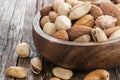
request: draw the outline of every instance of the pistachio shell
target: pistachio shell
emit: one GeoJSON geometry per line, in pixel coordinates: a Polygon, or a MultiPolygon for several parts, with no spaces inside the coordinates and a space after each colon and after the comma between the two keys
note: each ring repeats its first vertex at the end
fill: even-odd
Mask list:
{"type": "Polygon", "coordinates": [[[89,12],[91,8],[91,3],[89,2],[84,2],[84,3],[74,7],[75,8],[72,8],[69,14],[69,18],[72,20],[74,20],[80,18],[89,12]]]}
{"type": "Polygon", "coordinates": [[[27,75],[27,70],[25,68],[21,67],[11,66],[12,67],[8,67],[6,70],[6,74],[12,76],[12,77],[21,78],[25,78],[27,75]]]}
{"type": "Polygon", "coordinates": [[[66,79],[71,79],[72,75],[73,77],[73,72],[70,70],[58,67],[56,67],[53,69],[53,73],[55,76],[65,80],[66,79]]]}
{"type": "Polygon", "coordinates": [[[103,30],[98,27],[95,28],[97,29],[93,29],[92,32],[92,36],[94,40],[100,42],[107,41],[108,40],[106,35],[103,30]]]}
{"type": "Polygon", "coordinates": [[[79,37],[74,40],[74,42],[90,42],[91,38],[90,35],[83,35],[79,37]]]}
{"type": "Polygon", "coordinates": [[[21,43],[16,46],[16,52],[19,56],[24,58],[29,56],[30,52],[30,49],[28,44],[24,42],[21,43]]]}
{"type": "Polygon", "coordinates": [[[33,72],[33,73],[38,74],[41,72],[42,68],[42,63],[40,59],[38,58],[40,57],[35,57],[31,59],[30,63],[30,67],[33,72]]]}
{"type": "Polygon", "coordinates": [[[110,37],[109,36],[109,40],[111,40],[115,39],[120,38],[120,29],[112,33],[110,37]]]}

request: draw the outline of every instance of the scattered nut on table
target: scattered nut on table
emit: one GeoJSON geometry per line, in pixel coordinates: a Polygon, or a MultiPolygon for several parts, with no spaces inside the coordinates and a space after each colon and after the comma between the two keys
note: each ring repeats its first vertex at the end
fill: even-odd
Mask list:
{"type": "Polygon", "coordinates": [[[13,66],[9,67],[5,70],[6,74],[12,76],[12,77],[21,78],[25,78],[27,75],[27,71],[24,67],[20,67],[13,66]]]}
{"type": "Polygon", "coordinates": [[[55,67],[53,70],[53,74],[57,77],[61,78],[62,79],[71,79],[72,75],[73,77],[73,72],[70,70],[59,67],[55,67]]]}
{"type": "Polygon", "coordinates": [[[87,74],[83,80],[109,80],[109,72],[103,69],[97,69],[99,70],[95,70],[87,74]]]}
{"type": "Polygon", "coordinates": [[[42,68],[42,63],[40,59],[38,58],[40,57],[35,57],[31,59],[30,63],[30,67],[33,72],[33,73],[38,74],[41,72],[42,68]]]}
{"type": "Polygon", "coordinates": [[[29,56],[30,52],[30,49],[28,44],[24,42],[21,43],[16,46],[16,52],[19,56],[24,58],[29,56]]]}

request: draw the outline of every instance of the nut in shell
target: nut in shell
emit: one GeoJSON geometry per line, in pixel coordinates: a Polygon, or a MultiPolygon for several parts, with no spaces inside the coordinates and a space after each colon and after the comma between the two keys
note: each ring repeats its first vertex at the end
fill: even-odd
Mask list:
{"type": "Polygon", "coordinates": [[[70,29],[72,24],[69,18],[65,16],[61,15],[63,16],[58,16],[55,22],[56,29],[59,30],[66,30],[70,29]]]}
{"type": "Polygon", "coordinates": [[[80,4],[85,3],[83,1],[73,0],[65,0],[67,1],[65,2],[69,4],[73,7],[80,4]]]}
{"type": "Polygon", "coordinates": [[[38,58],[40,57],[35,57],[31,59],[30,63],[30,67],[33,72],[33,73],[38,74],[41,72],[42,68],[42,63],[40,59],[38,58]]]}
{"type": "Polygon", "coordinates": [[[109,80],[109,72],[103,69],[97,69],[99,70],[95,70],[87,74],[87,76],[84,76],[86,77],[82,80],[109,80]]]}
{"type": "Polygon", "coordinates": [[[91,33],[94,40],[95,41],[100,42],[107,41],[108,40],[106,35],[102,29],[98,27],[95,28],[97,29],[92,29],[91,33]]]}
{"type": "Polygon", "coordinates": [[[25,78],[27,75],[27,70],[25,68],[21,67],[11,66],[12,67],[8,67],[6,70],[6,74],[12,76],[12,77],[21,78],[25,78]]]}
{"type": "Polygon", "coordinates": [[[115,39],[120,38],[120,29],[118,29],[118,30],[114,32],[110,35],[109,40],[111,40],[115,39]]]}
{"type": "Polygon", "coordinates": [[[65,80],[66,79],[71,79],[72,75],[73,77],[73,72],[70,70],[58,67],[56,67],[53,69],[53,73],[55,76],[65,80]]]}
{"type": "Polygon", "coordinates": [[[90,42],[91,40],[91,36],[89,35],[83,35],[79,37],[74,40],[74,42],[90,42]]]}
{"type": "Polygon", "coordinates": [[[58,13],[54,12],[56,11],[53,11],[49,12],[49,17],[50,21],[54,23],[57,17],[58,17],[58,13]]]}
{"type": "Polygon", "coordinates": [[[57,11],[59,15],[63,15],[68,16],[68,14],[71,8],[72,8],[71,5],[70,5],[67,3],[61,3],[60,5],[59,3],[58,10],[57,11]]]}
{"type": "Polygon", "coordinates": [[[84,3],[76,6],[72,8],[70,12],[69,13],[69,17],[72,21],[73,20],[80,18],[89,12],[91,8],[91,3],[89,2],[84,2],[84,3]]]}
{"type": "Polygon", "coordinates": [[[28,44],[24,42],[21,43],[16,46],[16,52],[19,56],[24,58],[29,56],[30,52],[30,49],[28,44]]]}
{"type": "Polygon", "coordinates": [[[43,17],[42,18],[40,21],[41,27],[42,29],[46,23],[51,22],[49,16],[45,16],[43,17]]]}
{"type": "Polygon", "coordinates": [[[62,80],[56,77],[52,77],[52,78],[49,79],[52,80],[62,80]]]}
{"type": "Polygon", "coordinates": [[[60,4],[64,3],[64,1],[58,0],[60,1],[57,0],[53,2],[53,7],[54,11],[58,12],[57,11],[60,4]]]}
{"type": "Polygon", "coordinates": [[[46,34],[51,35],[56,32],[56,28],[54,23],[46,23],[43,28],[43,30],[46,34]]]}

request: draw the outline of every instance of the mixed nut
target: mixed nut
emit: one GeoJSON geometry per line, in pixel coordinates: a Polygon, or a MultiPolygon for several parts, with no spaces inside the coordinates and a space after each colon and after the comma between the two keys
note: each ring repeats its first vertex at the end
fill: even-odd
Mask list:
{"type": "Polygon", "coordinates": [[[119,32],[120,28],[120,1],[118,0],[59,0],[55,0],[52,5],[53,6],[47,6],[43,7],[40,11],[41,17],[42,15],[40,22],[41,27],[45,33],[55,38],[67,41],[82,42],[101,42],[116,39],[120,37],[119,32]]]}

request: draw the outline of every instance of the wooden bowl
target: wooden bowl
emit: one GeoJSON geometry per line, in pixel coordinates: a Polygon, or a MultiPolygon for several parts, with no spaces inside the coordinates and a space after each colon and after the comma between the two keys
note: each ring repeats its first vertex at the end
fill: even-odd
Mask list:
{"type": "Polygon", "coordinates": [[[66,68],[75,69],[85,71],[101,68],[108,69],[114,67],[120,66],[120,39],[118,39],[110,41],[99,43],[80,43],[67,41],[63,41],[52,37],[48,35],[43,32],[39,25],[39,21],[41,17],[40,14],[37,14],[35,17],[33,24],[33,28],[32,30],[34,43],[36,47],[40,54],[47,59],[53,63],[66,68]]]}

